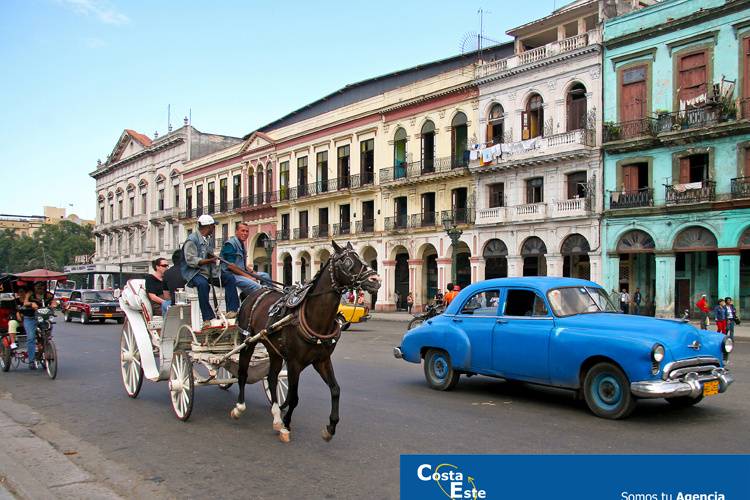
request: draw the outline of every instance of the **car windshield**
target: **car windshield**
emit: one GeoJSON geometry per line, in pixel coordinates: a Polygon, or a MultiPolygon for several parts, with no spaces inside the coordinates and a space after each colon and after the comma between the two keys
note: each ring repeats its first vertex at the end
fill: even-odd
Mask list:
{"type": "Polygon", "coordinates": [[[85,292],[83,295],[83,301],[88,303],[89,302],[112,302],[115,300],[112,292],[99,291],[97,292],[85,292]]]}
{"type": "Polygon", "coordinates": [[[547,293],[550,304],[556,316],[560,317],[580,314],[604,312],[619,312],[610,301],[606,293],[603,289],[594,287],[582,287],[568,287],[555,289],[551,290],[547,293]]]}
{"type": "Polygon", "coordinates": [[[67,290],[58,290],[55,292],[55,296],[59,298],[61,297],[64,298],[68,298],[71,296],[72,292],[73,291],[67,290]]]}

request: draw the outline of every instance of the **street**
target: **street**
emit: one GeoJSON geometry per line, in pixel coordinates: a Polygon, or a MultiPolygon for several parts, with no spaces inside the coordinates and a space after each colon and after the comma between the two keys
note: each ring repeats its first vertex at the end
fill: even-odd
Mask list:
{"type": "MultiPolygon", "coordinates": [[[[145,382],[138,399],[128,399],[122,386],[119,367],[119,324],[95,325],[67,324],[59,317],[54,331],[59,353],[59,377],[52,382],[43,372],[32,372],[24,368],[0,374],[0,393],[10,392],[15,401],[31,406],[46,421],[54,423],[155,488],[157,494],[176,497],[257,498],[399,498],[399,454],[410,453],[744,453],[750,448],[750,436],[743,427],[750,410],[750,344],[739,340],[730,365],[737,380],[726,394],[707,399],[694,408],[676,409],[662,400],[641,402],[632,417],[623,421],[609,421],[593,417],[581,402],[576,402],[570,392],[480,377],[462,378],[454,392],[434,392],[425,385],[421,366],[394,359],[390,350],[399,343],[405,323],[379,320],[354,326],[344,334],[333,359],[341,391],[341,420],[334,439],[328,444],[319,437],[330,410],[329,391],[312,368],[303,373],[300,390],[300,403],[293,417],[291,444],[281,444],[272,430],[270,410],[259,384],[246,387],[248,410],[238,422],[228,417],[237,395],[235,386],[227,393],[216,387],[197,387],[195,405],[190,421],[182,423],[173,416],[166,383],[145,382]]],[[[79,458],[84,468],[88,457],[79,458]]]]}

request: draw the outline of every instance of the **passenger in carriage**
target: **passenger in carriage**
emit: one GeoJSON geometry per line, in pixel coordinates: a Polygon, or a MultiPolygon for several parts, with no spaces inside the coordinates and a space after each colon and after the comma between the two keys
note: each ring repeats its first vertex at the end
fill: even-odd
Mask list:
{"type": "MultiPolygon", "coordinates": [[[[249,237],[250,230],[248,224],[244,222],[238,222],[235,228],[235,236],[229,238],[223,246],[220,255],[222,259],[232,264],[241,271],[249,274],[247,267],[247,253],[246,244],[249,237]]],[[[262,279],[256,280],[234,272],[237,285],[243,293],[247,294],[259,288],[264,285],[263,280],[270,280],[270,276],[264,272],[257,272],[253,273],[262,279]]],[[[232,272],[234,270],[225,263],[222,263],[222,270],[232,272]]]]}
{"type": "Polygon", "coordinates": [[[209,256],[209,246],[208,239],[215,231],[215,220],[209,215],[204,214],[199,217],[197,231],[192,232],[188,237],[183,246],[183,259],[181,263],[181,272],[187,284],[198,289],[199,303],[203,320],[203,328],[210,326],[210,320],[216,317],[209,301],[210,284],[221,285],[225,288],[227,319],[236,318],[239,307],[239,298],[237,292],[237,284],[234,275],[227,271],[223,271],[218,264],[218,259],[214,255],[209,256]]]}
{"type": "Polygon", "coordinates": [[[182,260],[182,250],[178,249],[173,252],[172,259],[173,265],[166,270],[164,274],[164,283],[169,292],[173,302],[174,302],[175,294],[178,289],[182,289],[185,287],[186,283],[180,271],[180,264],[182,260]]]}
{"type": "Polygon", "coordinates": [[[151,263],[153,271],[145,280],[145,286],[148,297],[151,303],[152,312],[154,316],[165,316],[167,310],[171,305],[171,296],[169,291],[166,287],[164,279],[164,274],[169,265],[167,260],[163,258],[156,258],[151,263]]]}

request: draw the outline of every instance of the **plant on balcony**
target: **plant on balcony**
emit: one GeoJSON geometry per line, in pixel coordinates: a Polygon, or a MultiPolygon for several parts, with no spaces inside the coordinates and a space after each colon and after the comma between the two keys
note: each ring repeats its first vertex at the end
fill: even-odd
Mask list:
{"type": "Polygon", "coordinates": [[[619,140],[621,136],[621,127],[614,122],[609,121],[604,123],[605,135],[609,141],[619,140]]]}
{"type": "Polygon", "coordinates": [[[682,129],[686,129],[689,127],[689,123],[687,115],[687,112],[684,111],[677,113],[674,117],[672,128],[673,131],[677,131],[682,129]]]}
{"type": "Polygon", "coordinates": [[[732,95],[726,96],[722,95],[719,101],[719,109],[720,121],[736,120],[737,115],[737,106],[735,101],[732,95]]]}

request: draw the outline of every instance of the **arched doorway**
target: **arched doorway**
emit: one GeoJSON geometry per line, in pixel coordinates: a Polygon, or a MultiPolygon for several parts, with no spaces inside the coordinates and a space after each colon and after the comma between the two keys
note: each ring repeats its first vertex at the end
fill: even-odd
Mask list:
{"type": "Polygon", "coordinates": [[[740,268],[739,291],[739,297],[734,298],[735,307],[740,318],[746,317],[750,316],[750,226],[744,232],[740,238],[738,245],[740,249],[740,268]]]}
{"type": "Polygon", "coordinates": [[[288,254],[284,254],[282,261],[283,265],[282,268],[282,281],[285,286],[291,286],[293,282],[292,265],[292,257],[288,254]]]}
{"type": "Polygon", "coordinates": [[[656,287],[655,274],[656,270],[655,257],[655,242],[649,234],[641,230],[631,230],[620,237],[616,249],[619,259],[619,266],[616,292],[620,292],[624,289],[629,291],[632,297],[636,291],[641,291],[642,303],[640,307],[640,314],[655,316],[655,293],[656,287]]]}
{"type": "Polygon", "coordinates": [[[528,100],[525,109],[522,113],[522,139],[525,140],[545,135],[544,134],[544,109],[542,97],[538,94],[532,94],[528,100]]]}
{"type": "Polygon", "coordinates": [[[547,250],[544,242],[536,236],[532,236],[525,240],[522,246],[521,253],[523,260],[523,276],[547,276],[546,256],[547,250]]]}
{"type": "Polygon", "coordinates": [[[567,92],[566,99],[567,123],[567,131],[572,131],[587,128],[587,106],[586,89],[584,85],[580,83],[574,83],[567,92]]]}
{"type": "Polygon", "coordinates": [[[250,257],[252,263],[252,267],[255,271],[268,273],[270,277],[272,266],[270,261],[269,261],[267,252],[265,247],[265,243],[268,239],[268,237],[265,233],[261,233],[258,237],[254,246],[253,247],[250,257]]]}
{"type": "Polygon", "coordinates": [[[396,307],[396,310],[406,310],[406,298],[409,292],[409,270],[408,263],[409,255],[407,250],[403,247],[398,247],[396,250],[394,277],[394,291],[396,307]]]}
{"type": "Polygon", "coordinates": [[[460,285],[462,289],[470,285],[471,283],[471,266],[470,262],[471,252],[466,242],[460,241],[456,250],[457,254],[456,259],[456,279],[455,284],[460,285]]]}
{"type": "Polygon", "coordinates": [[[324,248],[322,249],[321,249],[318,255],[319,265],[319,269],[322,269],[323,267],[330,258],[331,255],[329,250],[325,248],[324,248]]]}
{"type": "Polygon", "coordinates": [[[586,238],[579,234],[575,233],[565,238],[561,246],[561,253],[563,257],[563,276],[590,280],[590,263],[589,258],[590,246],[586,238]]]}
{"type": "Polygon", "coordinates": [[[96,288],[99,289],[99,290],[104,289],[104,279],[102,275],[100,275],[97,277],[96,284],[96,288]]]}
{"type": "Polygon", "coordinates": [[[504,278],[508,276],[507,258],[508,252],[506,244],[498,239],[491,239],[486,244],[483,251],[483,256],[485,263],[485,279],[504,278]]]}
{"type": "Polygon", "coordinates": [[[300,282],[305,283],[309,281],[312,277],[311,270],[311,258],[309,252],[302,252],[299,257],[300,265],[300,282]]]}
{"type": "Polygon", "coordinates": [[[696,225],[682,230],[675,238],[673,245],[675,256],[675,315],[680,316],[686,310],[696,313],[693,304],[697,301],[701,294],[706,294],[711,305],[718,303],[718,246],[716,237],[707,229],[696,225]]]}
{"type": "Polygon", "coordinates": [[[423,263],[421,271],[422,285],[421,295],[423,298],[422,302],[425,304],[430,302],[435,296],[438,291],[438,270],[437,263],[438,253],[435,247],[431,244],[426,244],[422,249],[422,255],[421,259],[423,263]]]}
{"type": "Polygon", "coordinates": [[[452,168],[467,166],[469,161],[468,152],[468,135],[467,118],[464,113],[458,112],[453,119],[451,124],[452,164],[452,168]]]}
{"type": "MultiPolygon", "coordinates": [[[[362,259],[375,271],[378,272],[377,256],[377,252],[372,246],[367,246],[362,249],[361,254],[362,259]]],[[[373,293],[365,292],[367,297],[369,294],[369,302],[371,306],[371,310],[375,311],[375,307],[377,300],[377,292],[373,293]]]]}

